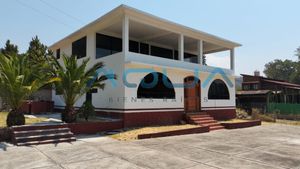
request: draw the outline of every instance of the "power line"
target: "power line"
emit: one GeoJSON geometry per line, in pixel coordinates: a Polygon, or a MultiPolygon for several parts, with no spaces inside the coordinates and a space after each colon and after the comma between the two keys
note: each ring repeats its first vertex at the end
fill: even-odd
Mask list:
{"type": "Polygon", "coordinates": [[[65,15],[65,16],[69,16],[67,17],[71,18],[76,21],[80,22],[82,25],[84,22],[78,18],[71,15],[62,10],[47,2],[43,0],[41,0],[39,1],[51,8],[65,15]]]}
{"type": "Polygon", "coordinates": [[[73,26],[72,26],[61,21],[56,19],[56,18],[49,15],[45,13],[40,10],[33,7],[27,4],[22,2],[23,1],[16,0],[16,2],[25,7],[32,10],[37,13],[43,15],[47,17],[53,21],[57,23],[59,23],[65,26],[66,27],[73,29],[73,26]]]}

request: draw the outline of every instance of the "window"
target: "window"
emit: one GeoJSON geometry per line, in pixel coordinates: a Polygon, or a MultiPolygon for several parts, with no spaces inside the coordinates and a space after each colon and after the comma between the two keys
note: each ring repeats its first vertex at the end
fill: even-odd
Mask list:
{"type": "Polygon", "coordinates": [[[60,49],[57,49],[56,52],[56,59],[60,59],[60,49]]]}
{"type": "Polygon", "coordinates": [[[84,37],[72,43],[72,55],[76,55],[78,59],[86,56],[86,37],[84,37]]]}
{"type": "Polygon", "coordinates": [[[222,80],[218,79],[213,81],[209,88],[208,95],[208,99],[212,99],[219,100],[223,99],[223,100],[227,99],[225,100],[229,99],[229,91],[226,85],[222,80]]]}
{"type": "Polygon", "coordinates": [[[149,45],[144,43],[140,43],[140,53],[143,54],[149,55],[149,45]]]}
{"type": "Polygon", "coordinates": [[[174,50],[174,58],[175,60],[179,60],[179,55],[178,50],[174,50]]]}
{"type": "Polygon", "coordinates": [[[194,63],[198,63],[198,60],[197,55],[192,54],[188,53],[184,53],[184,60],[188,62],[194,63]]]}
{"type": "Polygon", "coordinates": [[[253,84],[253,90],[258,90],[259,86],[258,84],[253,84]]]}
{"type": "Polygon", "coordinates": [[[129,43],[129,51],[132,52],[139,53],[139,43],[135,41],[130,40],[129,43]]]}
{"type": "Polygon", "coordinates": [[[160,57],[164,58],[173,59],[173,50],[159,47],[153,46],[151,46],[151,55],[160,57]]]}
{"type": "Polygon", "coordinates": [[[246,84],[248,85],[243,85],[243,90],[250,90],[250,85],[246,84]]]}
{"type": "Polygon", "coordinates": [[[143,78],[138,87],[137,94],[137,98],[145,98],[164,99],[175,99],[175,91],[173,85],[170,80],[166,76],[161,73],[157,72],[152,72],[154,73],[150,73],[143,78]],[[149,86],[145,86],[148,84],[152,84],[151,83],[156,81],[154,81],[156,76],[158,78],[157,81],[157,82],[153,87],[149,86]],[[166,81],[164,84],[163,80],[167,80],[166,81]]]}
{"type": "Polygon", "coordinates": [[[96,34],[96,58],[100,58],[117,53],[122,51],[122,40],[119,38],[114,37],[101,34],[96,34]]]}

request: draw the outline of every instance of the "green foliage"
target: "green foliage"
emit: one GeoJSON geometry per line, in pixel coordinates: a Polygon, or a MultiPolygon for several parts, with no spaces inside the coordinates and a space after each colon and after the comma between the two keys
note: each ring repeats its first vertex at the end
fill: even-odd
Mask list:
{"type": "Polygon", "coordinates": [[[78,114],[79,112],[79,116],[80,114],[83,118],[84,116],[84,118],[87,122],[90,116],[94,116],[95,114],[95,110],[94,106],[93,106],[91,101],[85,101],[82,106],[79,110],[78,114]]]}
{"type": "Polygon", "coordinates": [[[46,45],[42,44],[37,36],[36,36],[30,41],[29,46],[29,47],[26,53],[27,55],[33,63],[47,62],[47,57],[53,55],[53,52],[49,50],[48,49],[46,45]]]}
{"type": "Polygon", "coordinates": [[[266,64],[264,72],[267,77],[276,79],[288,81],[288,82],[300,84],[300,47],[298,47],[295,52],[295,56],[299,57],[298,58],[298,61],[286,60],[281,60],[277,59],[266,64]]]}
{"type": "Polygon", "coordinates": [[[283,80],[293,82],[292,76],[291,76],[297,69],[297,64],[291,60],[286,60],[282,61],[282,60],[277,59],[275,60],[270,62],[265,65],[265,69],[264,72],[267,77],[270,78],[281,80],[283,80]]]}
{"type": "Polygon", "coordinates": [[[5,47],[0,49],[0,53],[1,53],[6,56],[13,55],[18,55],[18,49],[17,45],[11,44],[9,39],[8,41],[7,39],[5,46],[5,47]]]}
{"type": "Polygon", "coordinates": [[[298,47],[295,52],[295,54],[298,58],[299,62],[300,60],[300,47],[298,47]]]}
{"type": "Polygon", "coordinates": [[[77,100],[82,96],[93,89],[99,88],[104,90],[105,85],[104,81],[107,80],[107,76],[103,76],[97,77],[91,84],[91,81],[94,77],[96,71],[104,66],[102,62],[96,63],[89,70],[87,67],[89,59],[83,59],[81,63],[77,62],[77,56],[70,56],[62,55],[63,65],[55,59],[53,59],[53,63],[54,71],[55,76],[61,80],[54,83],[57,93],[60,93],[66,105],[65,111],[62,114],[62,120],[66,122],[72,122],[76,120],[76,113],[74,110],[74,105],[77,100]]]}
{"type": "Polygon", "coordinates": [[[56,78],[52,78],[50,72],[51,68],[49,64],[43,63],[33,65],[30,61],[27,56],[19,56],[17,55],[5,56],[1,55],[0,58],[0,96],[7,105],[12,109],[10,113],[12,113],[8,117],[8,121],[12,122],[7,126],[9,126],[25,122],[23,118],[19,116],[19,110],[22,105],[23,101],[29,97],[32,93],[36,91],[43,86],[57,80],[56,78]],[[21,118],[21,120],[15,119],[17,118],[21,118]]]}
{"type": "Polygon", "coordinates": [[[203,55],[202,62],[203,65],[207,65],[206,61],[207,61],[206,57],[207,56],[203,55]]]}

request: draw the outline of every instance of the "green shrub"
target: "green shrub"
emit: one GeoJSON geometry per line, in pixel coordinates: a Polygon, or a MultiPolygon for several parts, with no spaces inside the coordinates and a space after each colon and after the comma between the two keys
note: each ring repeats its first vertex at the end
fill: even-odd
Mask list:
{"type": "Polygon", "coordinates": [[[94,116],[95,116],[95,110],[94,106],[93,106],[91,101],[85,101],[82,106],[79,110],[79,116],[83,117],[87,122],[89,118],[89,117],[94,116]]]}

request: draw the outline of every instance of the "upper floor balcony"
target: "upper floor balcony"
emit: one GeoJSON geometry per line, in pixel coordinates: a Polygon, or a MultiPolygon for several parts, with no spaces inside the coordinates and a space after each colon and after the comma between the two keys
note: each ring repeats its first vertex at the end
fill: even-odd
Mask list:
{"type": "Polygon", "coordinates": [[[168,66],[174,66],[179,65],[189,67],[204,67],[204,55],[208,60],[210,54],[225,51],[229,51],[230,72],[234,73],[235,64],[234,48],[240,46],[239,44],[190,28],[165,20],[143,12],[126,6],[120,6],[97,20],[71,35],[74,40],[72,43],[72,54],[95,57],[97,59],[101,58],[120,52],[124,52],[125,61],[128,62],[134,61],[139,62],[155,64],[169,64],[168,66]],[[81,46],[85,46],[86,50],[81,50],[81,46]],[[80,34],[85,35],[83,38],[79,36],[80,34]],[[76,36],[81,38],[76,39],[74,37],[76,36]]]}

